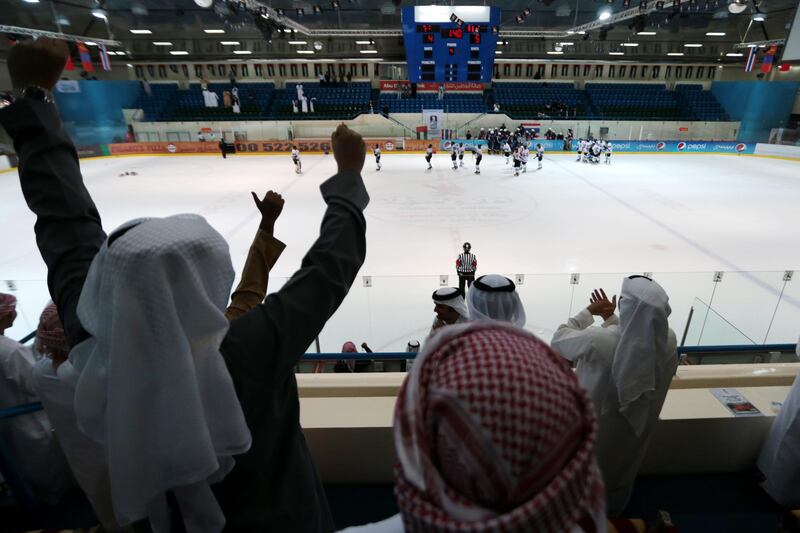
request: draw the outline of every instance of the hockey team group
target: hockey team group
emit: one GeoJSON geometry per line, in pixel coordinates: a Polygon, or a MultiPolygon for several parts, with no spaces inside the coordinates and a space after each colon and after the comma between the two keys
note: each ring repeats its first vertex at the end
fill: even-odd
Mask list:
{"type": "MultiPolygon", "coordinates": [[[[591,139],[579,139],[577,143],[577,162],[596,164],[600,163],[601,158],[605,156],[604,164],[610,164],[613,148],[611,141],[591,139]]],[[[530,153],[528,145],[534,143],[516,143],[514,150],[507,141],[500,147],[506,164],[513,162],[514,176],[527,172],[527,164],[530,153]]],[[[464,166],[464,155],[468,148],[461,143],[453,143],[449,150],[453,170],[457,170],[464,166]]],[[[474,174],[480,174],[480,166],[483,156],[483,148],[477,143],[468,147],[472,153],[475,166],[474,174]]],[[[298,146],[292,146],[291,156],[297,174],[303,173],[298,146]]],[[[545,151],[541,144],[537,143],[535,147],[535,156],[538,162],[537,170],[541,170],[545,151]]],[[[377,143],[373,149],[373,155],[375,159],[376,171],[381,171],[381,149],[377,143]]],[[[429,171],[433,168],[431,161],[435,152],[432,144],[428,144],[425,157],[429,171]]]]}

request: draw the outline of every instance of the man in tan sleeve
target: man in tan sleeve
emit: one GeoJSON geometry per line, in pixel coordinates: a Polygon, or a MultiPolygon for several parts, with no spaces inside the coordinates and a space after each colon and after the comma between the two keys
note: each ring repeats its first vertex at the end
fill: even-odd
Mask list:
{"type": "Polygon", "coordinates": [[[285,249],[286,245],[274,237],[274,223],[281,214],[284,204],[284,199],[277,193],[269,191],[261,201],[253,191],[253,198],[262,216],[260,225],[249,251],[239,284],[232,295],[230,304],[226,311],[226,318],[231,321],[246,313],[264,301],[268,286],[269,272],[285,249]]]}

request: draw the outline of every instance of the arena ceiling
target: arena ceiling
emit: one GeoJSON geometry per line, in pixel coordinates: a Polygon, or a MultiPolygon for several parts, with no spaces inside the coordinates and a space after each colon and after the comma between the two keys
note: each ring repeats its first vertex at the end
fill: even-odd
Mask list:
{"type": "MultiPolygon", "coordinates": [[[[227,59],[316,59],[367,58],[386,61],[403,61],[404,53],[399,31],[401,26],[400,7],[432,2],[373,0],[339,0],[337,9],[333,9],[331,0],[262,0],[261,4],[283,12],[283,17],[271,17],[267,25],[252,15],[223,8],[221,0],[214,0],[214,7],[206,9],[198,6],[193,0],[62,0],[0,0],[0,24],[68,33],[96,38],[111,38],[121,42],[120,56],[135,61],[201,61],[227,59]],[[91,11],[98,8],[106,10],[107,22],[92,15],[91,11]],[[287,24],[303,28],[294,32],[280,30],[287,24]],[[333,33],[350,30],[347,36],[324,34],[329,30],[333,33]],[[298,55],[298,50],[314,50],[314,55],[298,55]],[[364,49],[377,50],[378,54],[360,55],[364,49]],[[381,31],[396,32],[390,36],[374,35],[381,31]],[[188,55],[174,56],[173,51],[187,51],[188,55]],[[206,30],[222,30],[226,33],[207,33],[206,30]],[[314,5],[322,8],[315,14],[314,5]]],[[[638,28],[631,19],[568,37],[531,36],[531,32],[562,32],[597,20],[600,10],[623,11],[625,0],[510,0],[488,3],[502,8],[500,59],[521,59],[671,61],[744,61],[738,57],[727,57],[741,41],[764,41],[785,38],[798,0],[738,0],[748,4],[741,14],[731,14],[728,9],[729,0],[683,0],[677,10],[673,8],[673,0],[666,0],[665,7],[641,17],[638,28]],[[752,22],[751,17],[756,12],[767,13],[765,22],[752,22]],[[561,43],[574,43],[561,46],[562,55],[548,55],[561,43]],[[516,19],[527,7],[531,13],[519,23],[516,19]],[[608,52],[625,52],[625,57],[611,57],[608,52]],[[670,52],[683,52],[683,57],[667,57],[670,52]],[[638,35],[636,30],[656,33],[652,35],[638,35]],[[710,32],[724,35],[708,36],[710,32]]],[[[454,2],[459,5],[484,5],[484,1],[465,0],[454,2]]],[[[630,7],[639,6],[639,0],[630,0],[630,7]]],[[[8,44],[4,42],[0,53],[6,53],[8,44]]]]}

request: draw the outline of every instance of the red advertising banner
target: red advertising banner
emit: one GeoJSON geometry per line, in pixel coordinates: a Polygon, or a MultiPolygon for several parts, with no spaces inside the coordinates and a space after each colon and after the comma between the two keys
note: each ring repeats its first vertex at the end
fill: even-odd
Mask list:
{"type": "MultiPolygon", "coordinates": [[[[156,142],[118,143],[108,145],[109,155],[197,153],[219,153],[220,149],[216,140],[207,142],[156,142]]],[[[292,141],[247,141],[233,143],[237,153],[272,153],[281,152],[290,153],[294,145],[302,152],[328,152],[332,151],[330,139],[296,139],[292,141]]],[[[382,150],[389,151],[397,150],[401,146],[396,138],[365,138],[365,143],[370,151],[377,143],[382,150]]]]}
{"type": "MultiPolygon", "coordinates": [[[[477,91],[481,92],[485,89],[483,83],[467,82],[453,82],[449,83],[444,83],[445,91],[477,91]]],[[[380,91],[396,91],[398,87],[403,88],[411,83],[407,80],[380,80],[380,91]]],[[[441,84],[430,82],[419,82],[417,85],[417,92],[433,91],[437,91],[441,84]]]]}

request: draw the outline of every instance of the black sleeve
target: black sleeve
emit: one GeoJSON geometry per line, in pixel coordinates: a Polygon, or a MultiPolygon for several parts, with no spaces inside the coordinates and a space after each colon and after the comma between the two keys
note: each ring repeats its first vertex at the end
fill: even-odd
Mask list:
{"type": "Polygon", "coordinates": [[[321,187],[328,206],[323,219],[319,237],[303,259],[301,267],[279,292],[269,295],[265,301],[248,313],[233,321],[221,350],[231,371],[250,380],[283,381],[345,298],[364,260],[366,252],[366,224],[362,211],[369,199],[360,176],[339,174],[330,179],[321,187]]]}
{"type": "Polygon", "coordinates": [[[85,279],[92,261],[105,239],[99,214],[83,182],[75,149],[62,124],[55,105],[23,99],[0,111],[0,123],[12,138],[19,158],[19,171],[21,186],[26,202],[37,218],[34,228],[39,249],[48,269],[48,285],[51,296],[56,304],[70,342],[74,345],[87,337],[77,317],[76,308],[85,279]]]}

